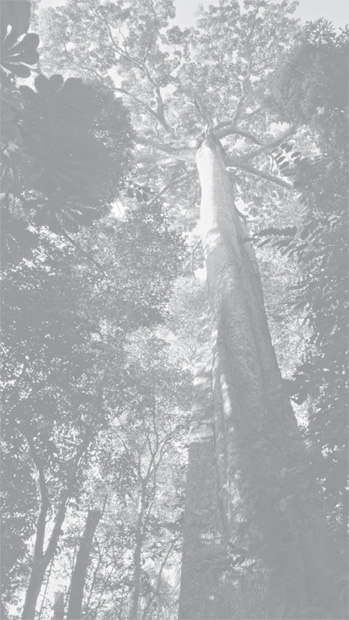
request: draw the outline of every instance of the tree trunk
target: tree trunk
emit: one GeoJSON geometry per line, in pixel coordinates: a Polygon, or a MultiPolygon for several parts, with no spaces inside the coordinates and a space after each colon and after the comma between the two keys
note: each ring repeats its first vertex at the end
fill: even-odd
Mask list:
{"type": "Polygon", "coordinates": [[[258,268],[252,247],[246,240],[247,234],[234,206],[232,188],[225,166],[219,141],[210,134],[204,140],[196,155],[202,193],[200,219],[207,274],[208,302],[203,315],[196,362],[189,456],[179,616],[181,620],[245,618],[307,617],[326,617],[326,607],[342,618],[332,578],[332,553],[323,519],[317,506],[316,490],[309,490],[305,473],[308,461],[306,450],[289,401],[286,397],[275,398],[282,381],[268,328],[258,268]]]}
{"type": "Polygon", "coordinates": [[[64,521],[66,503],[68,496],[67,491],[64,496],[57,514],[53,529],[45,552],[43,551],[45,535],[46,522],[46,518],[48,507],[48,500],[45,494],[42,500],[41,508],[37,526],[35,547],[33,560],[29,582],[26,593],[22,616],[22,620],[35,620],[35,610],[47,567],[53,558],[57,547],[59,537],[61,534],[61,528],[64,521]]]}
{"type": "Polygon", "coordinates": [[[25,603],[23,609],[22,620],[34,620],[37,601],[38,599],[43,581],[48,563],[46,563],[43,559],[39,561],[34,559],[33,565],[31,571],[30,578],[28,586],[26,593],[25,603]]]}
{"type": "Polygon", "coordinates": [[[84,534],[81,540],[74,569],[72,575],[70,587],[70,593],[68,610],[67,615],[67,620],[81,620],[83,594],[90,553],[94,535],[99,521],[101,517],[101,512],[98,510],[89,510],[86,522],[84,534]]]}
{"type": "Polygon", "coordinates": [[[53,620],[64,620],[64,592],[58,590],[55,594],[54,604],[53,613],[54,611],[53,620]]]}
{"type": "Polygon", "coordinates": [[[143,480],[142,483],[140,504],[136,527],[135,538],[135,546],[133,560],[133,564],[134,568],[133,573],[133,586],[128,616],[128,620],[137,620],[138,614],[139,601],[141,590],[141,570],[142,552],[144,540],[144,518],[145,508],[146,486],[143,480]]]}

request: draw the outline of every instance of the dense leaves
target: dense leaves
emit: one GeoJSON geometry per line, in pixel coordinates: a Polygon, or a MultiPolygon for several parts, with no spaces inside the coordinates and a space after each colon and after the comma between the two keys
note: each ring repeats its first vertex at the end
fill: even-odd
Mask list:
{"type": "MultiPolygon", "coordinates": [[[[282,58],[271,80],[271,92],[273,104],[284,119],[293,122],[322,124],[323,116],[336,115],[342,116],[347,104],[347,91],[346,82],[348,74],[347,68],[348,64],[347,48],[348,30],[343,30],[338,35],[332,24],[321,18],[316,22],[308,24],[298,36],[296,44],[286,58],[282,58]]],[[[345,143],[345,135],[340,139],[345,143]]]]}
{"type": "MultiPolygon", "coordinates": [[[[2,165],[3,191],[9,194],[6,202],[7,216],[11,224],[5,239],[4,251],[11,249],[11,238],[18,242],[19,233],[15,230],[23,228],[23,221],[38,227],[46,226],[56,233],[64,231],[76,233],[81,225],[89,225],[104,214],[115,197],[123,172],[122,165],[115,163],[117,150],[124,150],[123,165],[126,166],[129,144],[127,119],[118,101],[109,101],[115,116],[112,131],[106,124],[105,112],[99,111],[99,105],[108,97],[108,93],[96,95],[92,88],[84,85],[81,80],[71,78],[65,82],[58,74],[48,79],[41,75],[35,79],[35,91],[28,86],[19,87],[24,107],[16,114],[14,126],[17,133],[16,143],[10,143],[4,153],[2,165]],[[115,139],[115,117],[119,119],[119,141],[115,139]]],[[[11,260],[16,258],[12,251],[11,260]]]]}
{"type": "Polygon", "coordinates": [[[89,337],[89,325],[71,315],[73,309],[68,307],[67,271],[57,278],[57,268],[49,270],[42,265],[34,267],[27,266],[16,272],[12,272],[2,283],[3,297],[2,315],[4,332],[3,345],[3,418],[2,437],[6,447],[3,453],[4,467],[12,472],[2,487],[4,512],[9,515],[11,506],[16,500],[16,515],[26,515],[29,506],[35,506],[27,516],[25,533],[20,530],[10,531],[10,542],[13,548],[4,567],[5,574],[10,575],[16,563],[26,560],[28,535],[33,535],[38,498],[34,481],[34,463],[45,472],[50,489],[50,501],[57,502],[62,487],[66,485],[68,473],[79,445],[76,434],[79,429],[85,431],[85,423],[81,417],[82,407],[88,417],[88,409],[95,403],[93,394],[86,389],[82,392],[82,384],[88,382],[83,361],[89,337]],[[26,480],[27,491],[17,495],[17,485],[12,484],[13,479],[26,480]],[[21,540],[21,551],[15,552],[21,540]],[[16,459],[11,458],[16,450],[16,459]]]}
{"type": "MultiPolygon", "coordinates": [[[[4,336],[2,344],[3,384],[2,471],[6,474],[2,497],[6,535],[2,539],[3,603],[21,616],[21,597],[30,577],[26,598],[30,600],[32,578],[42,581],[44,573],[36,573],[41,564],[47,568],[60,548],[61,526],[73,504],[82,503],[82,519],[89,472],[88,461],[104,449],[103,441],[98,445],[100,433],[104,434],[126,400],[126,385],[132,383],[132,395],[136,397],[139,385],[124,368],[126,334],[145,326],[149,327],[163,321],[171,283],[180,268],[185,248],[164,214],[159,198],[145,187],[131,190],[132,182],[123,179],[131,158],[131,132],[127,114],[121,103],[106,87],[86,85],[80,79],[38,75],[32,85],[17,85],[16,77],[25,73],[7,63],[3,84],[2,220],[2,245],[4,273],[2,279],[2,320],[4,336]],[[104,217],[120,195],[123,200],[122,219],[104,217]]],[[[9,31],[22,35],[29,27],[29,3],[4,3],[3,22],[9,31]]],[[[16,61],[29,63],[31,57],[20,54],[16,61]]],[[[132,477],[125,476],[126,489],[133,486],[132,477]]],[[[29,34],[23,45],[38,38],[29,34]]],[[[3,608],[2,615],[8,617],[8,609],[3,608]]]]}
{"type": "Polygon", "coordinates": [[[267,240],[287,254],[292,254],[297,258],[302,274],[298,284],[293,287],[291,304],[305,309],[305,321],[310,329],[306,352],[296,374],[301,390],[311,395],[311,412],[308,431],[309,438],[318,451],[313,467],[328,501],[333,526],[340,538],[346,536],[347,510],[347,366],[348,344],[347,308],[348,198],[348,127],[347,123],[348,107],[347,95],[348,89],[348,30],[337,35],[329,24],[321,20],[306,26],[299,38],[299,43],[281,64],[272,81],[272,92],[281,120],[308,123],[319,153],[316,158],[307,158],[296,152],[293,144],[284,145],[284,151],[279,153],[278,164],[282,166],[286,158],[284,153],[292,154],[295,179],[294,185],[305,208],[304,217],[295,237],[285,242],[277,238],[284,233],[280,230],[264,230],[256,236],[267,240]]]}
{"type": "Polygon", "coordinates": [[[52,240],[41,241],[40,250],[35,250],[35,261],[8,270],[2,284],[3,300],[2,318],[5,337],[3,341],[3,416],[4,470],[11,470],[2,488],[4,510],[7,515],[12,505],[16,505],[18,527],[9,529],[9,542],[4,538],[4,545],[12,546],[12,555],[5,550],[3,557],[7,575],[12,576],[6,587],[7,596],[13,599],[13,589],[18,593],[19,567],[27,565],[27,540],[35,531],[35,517],[26,518],[26,507],[40,503],[33,480],[35,468],[44,478],[54,517],[57,513],[63,492],[68,493],[68,499],[79,498],[88,472],[86,458],[96,452],[95,442],[130,396],[137,398],[140,388],[132,370],[123,373],[125,334],[145,325],[149,327],[162,319],[170,283],[178,270],[181,246],[175,235],[169,232],[159,206],[152,215],[134,217],[132,210],[122,223],[114,218],[107,222],[101,221],[92,233],[87,231],[81,241],[87,249],[88,240],[101,243],[95,262],[89,262],[79,250],[66,244],[58,248],[52,240]],[[14,478],[23,481],[23,494],[11,483],[14,478]],[[143,233],[147,235],[147,246],[141,246],[138,241],[143,233]],[[72,469],[76,473],[71,480],[72,469]]]}
{"type": "Polygon", "coordinates": [[[81,225],[89,225],[104,214],[113,201],[130,158],[131,132],[127,114],[120,101],[116,100],[108,90],[85,85],[80,78],[70,78],[65,81],[60,74],[48,78],[41,74],[35,78],[34,88],[28,85],[16,86],[15,77],[28,77],[31,70],[20,63],[35,65],[39,56],[28,53],[30,46],[38,46],[38,35],[26,34],[19,44],[12,48],[12,38],[20,36],[29,28],[29,2],[3,2],[2,7],[2,31],[5,37],[4,44],[9,51],[3,55],[2,94],[3,109],[2,120],[2,141],[3,145],[1,163],[2,197],[2,210],[5,214],[2,232],[2,262],[17,262],[22,254],[29,258],[31,249],[35,247],[38,237],[33,228],[28,231],[28,224],[37,227],[47,226],[55,234],[63,232],[76,233],[81,225]]]}

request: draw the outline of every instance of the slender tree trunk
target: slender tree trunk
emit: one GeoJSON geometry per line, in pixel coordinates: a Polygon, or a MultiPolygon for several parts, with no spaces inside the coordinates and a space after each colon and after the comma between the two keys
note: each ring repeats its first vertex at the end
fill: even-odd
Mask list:
{"type": "Polygon", "coordinates": [[[22,620],[35,620],[35,614],[37,602],[45,575],[46,569],[54,557],[59,538],[62,532],[62,526],[65,518],[67,501],[70,496],[71,486],[75,478],[82,454],[87,448],[89,438],[88,434],[77,453],[75,463],[72,467],[67,487],[62,493],[61,500],[56,515],[52,531],[45,550],[44,548],[46,533],[46,522],[48,510],[50,505],[48,488],[45,480],[44,469],[37,456],[33,440],[31,437],[23,433],[29,445],[32,457],[37,469],[39,476],[39,484],[41,499],[40,511],[37,523],[36,534],[31,572],[25,598],[22,617],[22,620]]]}
{"type": "Polygon", "coordinates": [[[67,620],[80,620],[82,616],[82,607],[83,593],[91,548],[95,532],[99,521],[101,517],[101,511],[97,510],[89,510],[86,521],[85,530],[80,545],[74,569],[72,575],[70,590],[69,604],[67,614],[67,620]]]}
{"type": "Polygon", "coordinates": [[[184,538],[179,616],[181,620],[242,618],[299,617],[327,617],[318,615],[328,608],[339,618],[337,595],[331,581],[333,556],[322,517],[317,506],[316,491],[311,492],[307,486],[307,453],[288,398],[275,398],[281,379],[267,323],[258,268],[252,248],[246,241],[246,233],[233,203],[232,187],[226,171],[219,142],[214,136],[208,135],[198,151],[197,161],[202,193],[200,220],[207,273],[208,303],[203,315],[196,362],[184,531],[184,538]]]}
{"type": "Polygon", "coordinates": [[[138,610],[141,587],[141,567],[142,551],[144,539],[144,521],[145,505],[146,485],[142,483],[142,488],[140,501],[140,505],[136,527],[136,537],[134,555],[133,563],[134,567],[133,576],[133,587],[129,611],[128,620],[137,620],[138,614],[138,610]]]}
{"type": "Polygon", "coordinates": [[[34,620],[37,601],[39,596],[45,573],[47,566],[46,562],[43,560],[34,560],[31,572],[30,579],[27,590],[26,595],[25,603],[23,611],[22,620],[34,620]]]}

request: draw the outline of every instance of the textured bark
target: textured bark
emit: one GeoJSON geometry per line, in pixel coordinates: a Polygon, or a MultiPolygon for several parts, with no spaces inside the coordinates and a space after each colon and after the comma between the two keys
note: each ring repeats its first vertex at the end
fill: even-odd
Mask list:
{"type": "Polygon", "coordinates": [[[339,617],[337,597],[331,579],[331,561],[335,562],[322,517],[317,506],[316,493],[306,488],[307,454],[289,400],[271,398],[282,381],[268,328],[259,273],[253,250],[246,240],[247,234],[234,206],[232,189],[218,140],[213,136],[207,136],[198,151],[197,162],[202,192],[200,220],[206,266],[209,303],[204,311],[197,353],[184,530],[184,538],[179,619],[210,619],[287,617],[299,617],[313,606],[317,619],[326,607],[339,617]]]}
{"type": "Polygon", "coordinates": [[[83,593],[91,548],[96,528],[101,517],[101,512],[98,510],[89,510],[86,522],[85,529],[80,545],[75,565],[72,576],[70,588],[70,595],[67,616],[67,620],[81,620],[82,614],[82,607],[83,593]]]}

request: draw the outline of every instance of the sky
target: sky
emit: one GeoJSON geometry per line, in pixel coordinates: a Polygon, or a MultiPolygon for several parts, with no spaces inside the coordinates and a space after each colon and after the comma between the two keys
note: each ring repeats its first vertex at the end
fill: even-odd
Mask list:
{"type": "MultiPolygon", "coordinates": [[[[304,22],[308,20],[314,20],[323,17],[332,22],[337,27],[343,27],[349,20],[349,4],[348,0],[299,0],[299,6],[295,14],[299,18],[304,22]]],[[[194,25],[195,21],[195,13],[199,5],[203,5],[206,8],[210,4],[216,4],[218,0],[175,0],[175,4],[177,9],[177,15],[176,22],[182,27],[194,25]]],[[[60,4],[64,4],[64,0],[41,0],[41,7],[55,6],[60,4]]]]}

